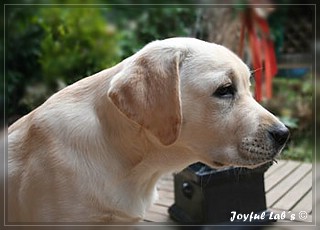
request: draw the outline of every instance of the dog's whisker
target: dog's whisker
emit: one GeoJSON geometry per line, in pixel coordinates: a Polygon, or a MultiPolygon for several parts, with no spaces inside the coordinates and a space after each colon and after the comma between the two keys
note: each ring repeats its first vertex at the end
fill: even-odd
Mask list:
{"type": "Polygon", "coordinates": [[[264,67],[262,67],[252,70],[250,70],[250,74],[252,75],[256,72],[264,69],[262,68],[264,67]]]}

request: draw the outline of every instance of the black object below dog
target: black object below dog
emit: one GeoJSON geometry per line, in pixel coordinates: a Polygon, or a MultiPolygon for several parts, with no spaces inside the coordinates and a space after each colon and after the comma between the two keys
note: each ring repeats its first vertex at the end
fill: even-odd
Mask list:
{"type": "Polygon", "coordinates": [[[168,209],[171,218],[181,223],[194,223],[210,224],[225,223],[229,224],[234,223],[243,223],[247,224],[254,223],[267,223],[271,222],[268,217],[270,214],[267,210],[266,203],[264,181],[264,173],[273,163],[268,163],[254,169],[249,169],[237,167],[232,167],[225,169],[213,169],[201,163],[195,163],[174,176],[175,203],[168,209]],[[238,218],[242,216],[249,217],[245,222],[243,218],[238,218]],[[253,218],[250,219],[250,213],[253,218]],[[234,221],[231,217],[235,217],[234,221]]]}

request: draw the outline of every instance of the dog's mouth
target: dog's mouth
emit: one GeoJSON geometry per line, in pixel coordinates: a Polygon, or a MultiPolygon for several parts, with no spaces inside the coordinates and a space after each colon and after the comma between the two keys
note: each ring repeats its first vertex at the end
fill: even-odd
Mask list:
{"type": "Polygon", "coordinates": [[[247,161],[251,165],[257,165],[262,164],[268,162],[276,162],[275,158],[276,159],[280,154],[286,145],[291,133],[289,131],[284,125],[274,125],[270,127],[266,127],[260,124],[258,131],[254,135],[243,138],[238,148],[239,156],[243,161],[247,161]]]}
{"type": "Polygon", "coordinates": [[[246,148],[239,148],[237,152],[237,156],[234,158],[225,159],[223,160],[222,158],[217,160],[215,159],[208,162],[206,163],[209,165],[213,168],[223,168],[232,166],[234,167],[238,167],[255,168],[260,166],[268,162],[276,162],[275,156],[276,157],[277,157],[279,153],[277,153],[265,151],[264,152],[258,148],[250,147],[246,145],[246,148]]]}
{"type": "Polygon", "coordinates": [[[285,144],[279,147],[264,138],[253,138],[249,137],[243,139],[238,149],[239,155],[239,156],[242,160],[241,161],[245,166],[250,167],[257,167],[265,163],[269,162],[273,162],[277,163],[277,159],[280,154],[285,146],[285,144]]]}
{"type": "Polygon", "coordinates": [[[276,159],[260,160],[256,160],[252,159],[248,160],[241,159],[234,162],[226,163],[215,161],[210,162],[210,167],[215,168],[224,168],[233,166],[234,167],[242,167],[246,168],[253,169],[268,163],[268,162],[272,162],[277,163],[277,161],[276,159]]]}
{"type": "Polygon", "coordinates": [[[244,167],[252,169],[258,167],[267,163],[272,162],[277,163],[277,159],[282,151],[286,144],[280,145],[275,144],[272,140],[269,140],[266,136],[260,135],[262,136],[254,136],[243,138],[241,143],[238,146],[237,151],[232,153],[237,155],[234,157],[224,158],[222,157],[218,159],[211,160],[208,165],[214,168],[220,168],[232,166],[237,167],[244,167]]]}

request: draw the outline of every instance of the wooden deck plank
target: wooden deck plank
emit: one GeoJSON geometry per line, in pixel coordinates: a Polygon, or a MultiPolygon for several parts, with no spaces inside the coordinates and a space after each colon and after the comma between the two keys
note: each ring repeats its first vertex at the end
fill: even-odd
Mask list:
{"type": "Polygon", "coordinates": [[[300,199],[306,195],[312,187],[312,173],[310,172],[297,184],[287,193],[276,203],[273,207],[277,209],[287,210],[291,210],[297,203],[299,200],[300,199]]]}
{"type": "Polygon", "coordinates": [[[278,161],[278,163],[274,164],[266,171],[264,175],[266,179],[268,177],[276,171],[278,170],[285,165],[288,161],[284,160],[280,160],[282,161],[278,161]]]}
{"type": "Polygon", "coordinates": [[[303,163],[305,164],[302,164],[286,177],[275,187],[267,192],[266,195],[267,206],[270,207],[275,203],[285,194],[297,183],[308,173],[311,171],[312,167],[310,164],[303,163]]]}
{"type": "Polygon", "coordinates": [[[293,211],[299,212],[301,211],[305,211],[309,214],[313,213],[312,212],[313,207],[312,206],[312,190],[310,190],[293,209],[293,211]]]}
{"type": "Polygon", "coordinates": [[[161,181],[157,183],[162,185],[165,186],[167,184],[173,184],[174,183],[173,180],[174,176],[172,175],[171,174],[171,179],[170,181],[168,177],[164,178],[161,178],[161,181]]]}
{"type": "Polygon", "coordinates": [[[285,165],[265,179],[265,188],[266,192],[267,192],[281,181],[287,176],[301,164],[300,162],[290,161],[288,161],[285,165]]]}
{"type": "Polygon", "coordinates": [[[148,212],[145,218],[144,217],[144,221],[151,222],[157,222],[168,223],[173,222],[167,214],[161,214],[153,212],[148,212]]]}
{"type": "Polygon", "coordinates": [[[166,207],[161,206],[153,204],[150,208],[146,214],[145,218],[145,221],[162,222],[173,222],[170,218],[168,214],[168,208],[166,207]]]}
{"type": "Polygon", "coordinates": [[[174,192],[173,191],[171,192],[160,189],[158,191],[159,197],[169,198],[170,199],[174,199],[174,192]]]}
{"type": "Polygon", "coordinates": [[[173,182],[173,178],[171,182],[162,181],[161,183],[158,183],[157,187],[160,188],[162,189],[160,190],[164,190],[169,192],[173,192],[174,185],[173,182]]]}
{"type": "Polygon", "coordinates": [[[163,181],[167,181],[165,180],[169,181],[172,181],[174,175],[173,174],[175,173],[168,173],[166,174],[161,177],[163,181]]]}
{"type": "Polygon", "coordinates": [[[167,214],[167,208],[162,206],[153,204],[153,206],[152,204],[149,210],[150,211],[161,214],[167,214]]]}
{"type": "Polygon", "coordinates": [[[174,202],[174,199],[173,198],[163,197],[160,196],[158,200],[156,201],[155,202],[156,205],[159,205],[167,207],[171,206],[174,202]]]}

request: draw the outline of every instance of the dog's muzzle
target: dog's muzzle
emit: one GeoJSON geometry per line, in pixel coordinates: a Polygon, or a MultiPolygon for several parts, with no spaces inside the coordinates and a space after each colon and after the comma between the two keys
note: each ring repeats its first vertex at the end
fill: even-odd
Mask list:
{"type": "Polygon", "coordinates": [[[249,163],[247,164],[253,165],[263,163],[261,162],[273,161],[275,157],[277,157],[281,152],[289,138],[290,134],[289,129],[282,124],[283,123],[280,123],[267,127],[264,125],[259,125],[257,132],[254,135],[248,136],[242,139],[239,149],[239,155],[249,163]]]}

